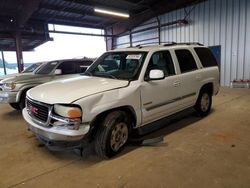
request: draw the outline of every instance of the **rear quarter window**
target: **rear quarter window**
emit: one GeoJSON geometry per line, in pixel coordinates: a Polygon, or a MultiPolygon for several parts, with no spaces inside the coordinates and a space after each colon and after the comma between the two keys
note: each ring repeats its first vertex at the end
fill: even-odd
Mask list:
{"type": "Polygon", "coordinates": [[[194,48],[194,49],[198,56],[200,60],[202,65],[204,66],[202,67],[207,67],[218,66],[218,65],[215,58],[212,53],[208,48],[199,48],[198,47],[194,48]]]}

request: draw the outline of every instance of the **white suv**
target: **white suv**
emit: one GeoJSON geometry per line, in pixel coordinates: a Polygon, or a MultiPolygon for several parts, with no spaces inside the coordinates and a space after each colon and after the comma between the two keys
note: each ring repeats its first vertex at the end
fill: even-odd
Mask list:
{"type": "Polygon", "coordinates": [[[170,44],[144,47],[140,46],[131,48],[113,50],[105,53],[93,63],[85,73],[80,77],[52,82],[44,84],[29,90],[27,94],[26,107],[23,111],[23,117],[27,121],[29,129],[36,134],[39,139],[51,149],[57,149],[77,147],[84,147],[86,143],[94,143],[95,149],[97,154],[102,157],[111,157],[120,151],[130,138],[132,131],[136,131],[142,134],[155,129],[161,124],[164,124],[163,118],[193,106],[199,115],[204,116],[208,114],[210,110],[212,102],[212,95],[217,94],[219,89],[219,70],[215,59],[209,49],[199,44],[178,44],[174,43],[170,44]]]}

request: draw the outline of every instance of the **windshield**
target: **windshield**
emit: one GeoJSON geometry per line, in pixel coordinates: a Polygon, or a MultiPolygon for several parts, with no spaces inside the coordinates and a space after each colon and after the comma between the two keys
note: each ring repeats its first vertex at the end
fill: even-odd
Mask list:
{"type": "Polygon", "coordinates": [[[147,53],[145,52],[108,52],[101,56],[85,73],[85,75],[93,76],[106,77],[110,77],[108,78],[127,80],[133,80],[138,79],[139,74],[143,63],[147,53]]]}
{"type": "Polygon", "coordinates": [[[31,65],[24,70],[23,73],[28,73],[32,72],[42,64],[43,63],[35,63],[31,65]]]}
{"type": "Polygon", "coordinates": [[[50,74],[55,68],[58,64],[60,62],[54,61],[50,62],[46,63],[46,65],[42,66],[38,71],[37,70],[35,74],[50,74]]]}

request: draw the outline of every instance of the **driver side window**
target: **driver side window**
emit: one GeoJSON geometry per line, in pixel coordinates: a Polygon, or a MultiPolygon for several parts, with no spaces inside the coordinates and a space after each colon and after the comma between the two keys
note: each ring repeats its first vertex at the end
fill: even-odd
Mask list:
{"type": "Polygon", "coordinates": [[[176,75],[175,70],[171,55],[169,51],[158,51],[160,52],[156,52],[152,55],[147,68],[146,75],[147,77],[149,74],[150,70],[153,70],[158,69],[163,71],[165,76],[165,77],[173,75],[176,75]]]}
{"type": "Polygon", "coordinates": [[[71,61],[64,61],[66,62],[62,62],[57,68],[57,69],[61,69],[62,71],[63,76],[65,74],[75,74],[76,72],[75,66],[75,62],[74,61],[70,62],[71,61]]]}

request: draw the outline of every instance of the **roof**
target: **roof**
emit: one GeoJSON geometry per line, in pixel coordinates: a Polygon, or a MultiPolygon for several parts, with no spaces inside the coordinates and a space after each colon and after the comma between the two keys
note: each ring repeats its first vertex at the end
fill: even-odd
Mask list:
{"type": "Polygon", "coordinates": [[[69,59],[60,59],[48,61],[47,63],[50,62],[70,62],[74,61],[75,62],[93,62],[94,60],[94,58],[71,58],[69,59]]]}
{"type": "Polygon", "coordinates": [[[13,38],[19,31],[23,38],[22,40],[23,50],[31,50],[34,48],[47,41],[52,40],[49,36],[47,23],[93,28],[104,29],[111,27],[114,28],[112,35],[113,34],[117,35],[133,28],[147,20],[161,14],[195,3],[197,3],[204,0],[179,0],[175,1],[169,0],[161,1],[163,0],[21,0],[0,0],[0,50],[15,50],[15,42],[13,38]],[[130,13],[130,18],[126,19],[122,18],[109,16],[95,13],[94,10],[95,7],[101,7],[130,13]]]}

